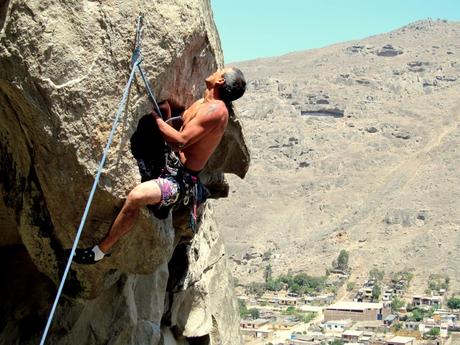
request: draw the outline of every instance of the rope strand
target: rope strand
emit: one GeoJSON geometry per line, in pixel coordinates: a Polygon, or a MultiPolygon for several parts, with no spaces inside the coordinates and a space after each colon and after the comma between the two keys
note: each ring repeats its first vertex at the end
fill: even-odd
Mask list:
{"type": "Polygon", "coordinates": [[[131,69],[130,76],[124,90],[122,98],[119,104],[108,140],[104,150],[88,200],[70,253],[53,305],[49,315],[45,329],[41,338],[40,345],[44,345],[59,301],[61,296],[66,279],[71,267],[72,261],[74,255],[86,221],[90,208],[109,150],[111,144],[121,115],[126,105],[130,90],[132,84],[137,70],[139,71],[147,91],[148,96],[160,116],[163,117],[160,110],[147,77],[139,64],[142,62],[140,47],[142,38],[143,24],[143,18],[141,14],[137,19],[136,36],[136,41],[131,60],[131,69]]]}
{"type": "Polygon", "coordinates": [[[70,269],[73,257],[83,230],[90,207],[102,172],[115,131],[119,121],[120,116],[125,107],[131,85],[133,81],[137,67],[141,60],[137,60],[133,65],[129,79],[125,87],[122,99],[119,105],[106,146],[105,147],[102,158],[99,165],[95,179],[85,209],[84,213],[79,226],[75,240],[73,244],[71,252],[56,295],[45,329],[40,342],[40,345],[44,345],[58,302],[62,293],[65,282],[70,269]]]}

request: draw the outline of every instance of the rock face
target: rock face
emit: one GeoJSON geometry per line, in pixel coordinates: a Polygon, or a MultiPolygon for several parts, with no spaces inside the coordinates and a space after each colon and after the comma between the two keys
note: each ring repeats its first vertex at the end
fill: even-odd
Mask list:
{"type": "Polygon", "coordinates": [[[389,273],[407,269],[415,273],[414,285],[419,293],[425,290],[429,274],[440,273],[449,275],[451,292],[460,289],[460,181],[458,171],[459,163],[460,81],[460,22],[425,20],[410,24],[395,31],[353,42],[346,42],[323,48],[266,59],[242,62],[236,65],[245,72],[250,85],[246,94],[238,103],[252,159],[251,167],[244,181],[232,179],[231,198],[220,200],[216,211],[233,263],[236,277],[242,282],[262,280],[265,267],[270,264],[275,275],[286,272],[303,270],[315,275],[322,275],[343,248],[348,250],[353,273],[363,278],[374,266],[389,273]],[[260,261],[265,252],[270,260],[260,261]]]}
{"type": "MultiPolygon", "coordinates": [[[[189,106],[204,91],[204,78],[223,64],[222,52],[208,1],[70,1],[35,1],[7,0],[0,4],[0,177],[0,253],[3,278],[11,283],[2,286],[2,296],[9,297],[2,307],[0,344],[37,344],[64,265],[62,250],[71,247],[130,69],[129,63],[133,46],[137,15],[144,12],[143,66],[151,80],[157,99],[170,99],[178,110],[189,106]]],[[[191,233],[183,210],[173,217],[160,222],[144,210],[132,233],[115,246],[111,258],[93,267],[73,266],[49,338],[49,344],[188,344],[239,344],[237,308],[232,298],[231,280],[226,270],[226,259],[210,206],[206,207],[196,237],[191,233]]],[[[92,245],[104,236],[129,190],[140,182],[140,174],[130,149],[130,140],[141,118],[150,111],[150,105],[141,80],[137,79],[131,89],[128,106],[117,129],[80,244],[84,246],[92,245]]],[[[229,172],[243,177],[248,167],[249,157],[238,120],[233,115],[224,139],[203,173],[203,179],[221,196],[229,190],[222,173],[229,172]]]]}

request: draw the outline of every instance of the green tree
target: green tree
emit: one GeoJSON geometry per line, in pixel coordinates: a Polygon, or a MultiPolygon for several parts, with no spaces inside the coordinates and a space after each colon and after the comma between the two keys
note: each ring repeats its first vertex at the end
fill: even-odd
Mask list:
{"type": "Polygon", "coordinates": [[[342,270],[347,270],[348,268],[349,254],[346,250],[342,249],[339,254],[338,258],[337,259],[337,268],[341,269],[342,270]]]}
{"type": "Polygon", "coordinates": [[[431,328],[429,332],[426,333],[427,335],[432,337],[436,337],[440,336],[440,328],[438,327],[435,327],[431,328]]]}
{"type": "Polygon", "coordinates": [[[429,281],[428,284],[428,290],[426,291],[437,290],[438,284],[437,282],[433,280],[434,281],[429,281]]]}
{"type": "Polygon", "coordinates": [[[447,304],[447,306],[451,309],[460,309],[460,298],[458,297],[452,296],[454,297],[449,298],[447,304]]]}
{"type": "Polygon", "coordinates": [[[407,303],[406,306],[406,308],[407,312],[411,312],[415,309],[417,308],[411,303],[407,303]]]}
{"type": "MultiPolygon", "coordinates": [[[[310,276],[305,273],[301,273],[294,275],[290,273],[286,275],[282,275],[277,278],[272,277],[263,284],[266,290],[274,291],[278,291],[282,289],[286,284],[289,291],[295,293],[302,294],[306,292],[321,292],[325,288],[325,284],[327,277],[323,276],[319,277],[310,276]]],[[[253,291],[255,286],[250,286],[253,291]]]]}
{"type": "Polygon", "coordinates": [[[396,296],[395,295],[392,299],[391,303],[391,307],[392,311],[396,311],[403,307],[404,305],[404,301],[400,299],[396,296]]]}
{"type": "Polygon", "coordinates": [[[413,277],[413,273],[408,270],[403,270],[394,274],[392,279],[397,282],[401,280],[406,280],[409,284],[413,277]]]}
{"type": "Polygon", "coordinates": [[[434,291],[438,291],[441,289],[447,289],[450,281],[450,278],[446,275],[447,276],[436,274],[431,274],[428,279],[428,287],[426,291],[428,293],[429,293],[434,290],[434,291]]]}
{"type": "Polygon", "coordinates": [[[381,289],[377,284],[373,286],[372,293],[372,297],[371,295],[372,300],[377,302],[379,300],[381,293],[381,289]]]}
{"type": "Polygon", "coordinates": [[[270,264],[268,264],[265,268],[264,274],[265,282],[268,282],[272,277],[272,268],[270,264]]]}
{"type": "Polygon", "coordinates": [[[311,277],[305,273],[300,273],[294,276],[293,277],[293,282],[301,286],[310,285],[310,281],[311,277]]]}
{"type": "Polygon", "coordinates": [[[417,308],[413,310],[411,316],[409,318],[410,320],[415,321],[421,321],[423,318],[423,312],[419,309],[417,308]]]}
{"type": "Polygon", "coordinates": [[[307,323],[311,321],[315,318],[317,314],[314,312],[310,312],[305,314],[300,318],[303,323],[307,323]]]}
{"type": "Polygon", "coordinates": [[[324,288],[326,279],[325,277],[318,277],[310,276],[304,273],[300,273],[300,274],[295,275],[292,280],[293,280],[293,283],[297,284],[302,287],[307,291],[310,292],[315,292],[313,291],[319,292],[324,288]]]}
{"type": "Polygon", "coordinates": [[[344,345],[344,342],[338,339],[334,339],[330,344],[331,345],[344,345]]]}
{"type": "Polygon", "coordinates": [[[252,308],[248,310],[249,316],[250,314],[253,319],[258,319],[260,317],[260,313],[258,309],[256,308],[252,308]]]}
{"type": "Polygon", "coordinates": [[[296,312],[296,308],[292,306],[288,306],[286,309],[286,314],[291,315],[295,313],[296,312]]]}
{"type": "Polygon", "coordinates": [[[347,291],[352,291],[355,287],[355,282],[353,281],[351,281],[347,283],[347,291]]]}
{"type": "Polygon", "coordinates": [[[287,284],[288,286],[292,285],[293,281],[293,277],[291,273],[289,271],[287,275],[282,275],[278,278],[280,282],[287,284]]]}
{"type": "Polygon", "coordinates": [[[278,279],[276,279],[270,278],[266,283],[265,285],[267,290],[274,291],[280,291],[282,288],[282,282],[278,279]]]}
{"type": "Polygon", "coordinates": [[[270,259],[271,255],[272,255],[271,250],[268,250],[264,252],[263,255],[263,260],[265,261],[270,259]]]}
{"type": "Polygon", "coordinates": [[[447,288],[450,282],[450,277],[446,275],[445,278],[445,282],[446,288],[447,288]]]}
{"type": "Polygon", "coordinates": [[[376,268],[374,268],[369,271],[369,278],[375,280],[379,282],[383,280],[384,276],[384,271],[380,270],[376,268]]]}
{"type": "Polygon", "coordinates": [[[266,290],[266,288],[265,283],[252,282],[251,284],[246,287],[246,293],[252,295],[256,295],[257,297],[261,297],[264,293],[266,290]]]}
{"type": "Polygon", "coordinates": [[[302,291],[302,287],[297,283],[296,282],[292,283],[289,287],[289,290],[290,292],[300,294],[302,291]]]}
{"type": "Polygon", "coordinates": [[[398,322],[394,323],[392,327],[393,327],[394,331],[395,332],[400,331],[402,328],[403,324],[401,322],[398,322]]]}
{"type": "Polygon", "coordinates": [[[248,310],[246,306],[246,303],[242,300],[238,300],[239,308],[240,318],[244,318],[248,316],[248,310]]]}

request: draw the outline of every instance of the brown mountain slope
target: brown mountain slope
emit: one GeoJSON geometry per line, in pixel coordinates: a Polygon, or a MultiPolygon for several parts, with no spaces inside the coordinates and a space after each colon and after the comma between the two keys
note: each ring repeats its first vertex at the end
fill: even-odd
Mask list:
{"type": "Polygon", "coordinates": [[[460,151],[458,147],[460,140],[460,23],[425,20],[408,25],[395,31],[361,40],[274,58],[249,61],[236,64],[246,73],[249,84],[248,92],[237,104],[242,116],[252,157],[252,165],[245,180],[230,177],[233,188],[230,199],[218,201],[217,213],[234,265],[234,273],[242,281],[261,279],[264,268],[270,261],[275,273],[303,270],[322,275],[342,248],[350,251],[350,263],[356,275],[365,274],[374,266],[389,272],[405,269],[414,269],[419,287],[426,283],[426,273],[442,273],[450,276],[452,289],[460,289],[460,151]],[[261,255],[268,251],[272,253],[268,261],[261,255]]]}

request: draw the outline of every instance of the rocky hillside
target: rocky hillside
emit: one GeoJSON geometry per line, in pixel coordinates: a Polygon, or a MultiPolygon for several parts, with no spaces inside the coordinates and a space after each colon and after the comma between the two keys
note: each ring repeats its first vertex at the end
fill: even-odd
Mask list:
{"type": "MultiPolygon", "coordinates": [[[[139,13],[144,13],[143,66],[151,80],[158,99],[170,99],[177,109],[187,107],[204,92],[204,78],[223,64],[221,47],[208,0],[182,1],[108,1],[9,0],[0,2],[0,261],[1,291],[0,344],[37,344],[64,268],[63,249],[71,247],[91,188],[130,69],[130,59],[134,44],[136,20],[139,13]]],[[[133,231],[114,248],[111,257],[94,266],[73,265],[46,344],[240,344],[238,311],[221,236],[214,220],[212,207],[207,205],[195,236],[188,225],[187,210],[180,210],[172,217],[160,222],[144,210],[133,231]]],[[[79,246],[90,246],[102,239],[121,206],[128,191],[140,182],[140,174],[129,143],[140,121],[152,109],[139,77],[131,89],[129,104],[118,127],[79,246]]],[[[249,158],[238,120],[232,116],[225,138],[203,174],[203,179],[215,191],[215,196],[225,195],[228,187],[222,172],[233,172],[243,177],[248,167],[249,158]]]]}
{"type": "Polygon", "coordinates": [[[408,269],[416,273],[416,282],[423,291],[427,273],[440,273],[450,275],[452,289],[460,289],[460,152],[458,148],[460,141],[460,22],[425,20],[411,24],[389,33],[360,40],[278,57],[237,63],[246,74],[250,83],[249,93],[238,102],[252,158],[251,167],[245,180],[232,179],[231,198],[219,202],[218,215],[233,262],[234,274],[242,281],[261,280],[264,267],[271,263],[275,275],[282,272],[303,270],[321,276],[342,249],[349,250],[353,274],[361,277],[374,267],[390,272],[408,269]]]}

